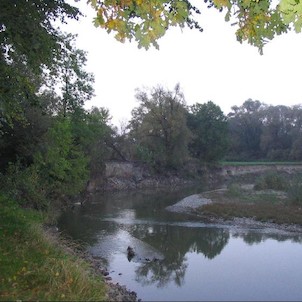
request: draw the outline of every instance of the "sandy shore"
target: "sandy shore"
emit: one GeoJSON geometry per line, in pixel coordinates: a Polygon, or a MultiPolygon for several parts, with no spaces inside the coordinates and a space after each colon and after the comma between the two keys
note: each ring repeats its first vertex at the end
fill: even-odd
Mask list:
{"type": "Polygon", "coordinates": [[[166,211],[167,210],[171,212],[184,213],[190,213],[198,208],[202,207],[202,206],[213,202],[209,199],[202,197],[202,195],[200,194],[194,194],[183,199],[175,204],[171,206],[166,207],[166,211]]]}

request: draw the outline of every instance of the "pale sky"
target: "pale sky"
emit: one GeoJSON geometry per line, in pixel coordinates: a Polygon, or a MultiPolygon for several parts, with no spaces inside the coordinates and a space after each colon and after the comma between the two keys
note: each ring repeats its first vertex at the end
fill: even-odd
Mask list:
{"type": "Polygon", "coordinates": [[[109,34],[100,28],[95,28],[92,22],[95,12],[83,1],[75,3],[87,17],[77,22],[72,21],[63,30],[79,34],[77,47],[88,52],[88,61],[86,69],[95,74],[95,88],[96,96],[85,104],[87,108],[94,106],[108,108],[112,117],[112,123],[118,126],[121,121],[129,120],[131,116],[131,110],[138,105],[135,96],[135,88],[153,87],[159,84],[170,90],[179,82],[184,93],[187,104],[191,105],[197,102],[203,103],[211,100],[222,108],[225,114],[229,113],[232,106],[241,104],[249,98],[273,105],[283,104],[288,106],[302,103],[301,78],[302,62],[301,58],[302,48],[302,35],[293,33],[286,34],[276,38],[265,46],[264,55],[260,55],[257,48],[236,41],[235,28],[224,21],[224,13],[220,13],[214,9],[207,9],[204,5],[202,0],[196,0],[201,6],[200,24],[205,30],[201,33],[196,30],[173,28],[159,41],[160,51],[150,47],[148,51],[138,48],[135,42],[122,44],[114,39],[113,34],[109,34]]]}

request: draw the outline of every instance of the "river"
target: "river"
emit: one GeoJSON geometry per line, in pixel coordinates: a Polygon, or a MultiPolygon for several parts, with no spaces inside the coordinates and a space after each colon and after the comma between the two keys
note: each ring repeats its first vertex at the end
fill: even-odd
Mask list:
{"type": "Polygon", "coordinates": [[[85,244],[89,252],[94,256],[103,258],[113,280],[136,292],[143,301],[200,301],[204,300],[247,301],[265,300],[284,301],[302,300],[302,234],[288,234],[278,231],[255,228],[248,229],[215,225],[210,225],[186,215],[167,212],[164,208],[175,203],[188,195],[200,192],[201,188],[193,188],[176,191],[157,191],[123,192],[95,194],[88,203],[63,214],[58,229],[72,238],[85,244]],[[126,250],[129,245],[135,250],[136,256],[129,261],[126,250]]]}

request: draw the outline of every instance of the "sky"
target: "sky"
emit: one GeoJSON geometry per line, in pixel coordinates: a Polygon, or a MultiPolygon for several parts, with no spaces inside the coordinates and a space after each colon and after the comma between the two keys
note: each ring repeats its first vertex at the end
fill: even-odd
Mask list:
{"type": "Polygon", "coordinates": [[[159,40],[160,49],[151,48],[147,50],[138,48],[135,42],[121,43],[115,40],[113,34],[109,34],[103,29],[94,27],[93,20],[95,13],[84,1],[74,3],[70,0],[71,4],[79,7],[86,16],[78,21],[71,21],[62,28],[66,31],[78,34],[77,47],[86,51],[88,60],[86,70],[95,74],[95,97],[86,103],[87,109],[93,106],[108,108],[114,125],[119,126],[131,119],[131,110],[138,105],[135,95],[135,89],[151,88],[160,85],[167,89],[172,90],[178,82],[185,96],[187,105],[212,101],[222,109],[225,114],[229,113],[234,105],[239,106],[249,98],[273,105],[285,105],[289,106],[302,103],[301,75],[302,65],[301,55],[302,51],[302,35],[292,32],[277,37],[265,46],[263,55],[259,54],[258,49],[245,43],[241,44],[236,40],[234,27],[224,21],[224,14],[214,9],[207,9],[203,4],[203,0],[196,0],[195,4],[201,8],[201,14],[198,18],[200,24],[204,30],[201,34],[198,30],[171,28],[164,37],[159,40]]]}

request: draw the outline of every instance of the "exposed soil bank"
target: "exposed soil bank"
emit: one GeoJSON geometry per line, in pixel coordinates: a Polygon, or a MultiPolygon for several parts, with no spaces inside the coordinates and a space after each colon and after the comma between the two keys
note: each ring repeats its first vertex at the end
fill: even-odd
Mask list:
{"type": "Polygon", "coordinates": [[[242,165],[238,166],[224,165],[212,165],[210,166],[193,163],[187,165],[182,173],[170,172],[163,174],[157,174],[144,165],[132,162],[107,162],[105,165],[105,173],[97,176],[90,180],[87,188],[88,192],[122,190],[130,190],[150,188],[158,188],[177,187],[183,185],[188,185],[203,181],[213,185],[223,183],[234,177],[250,174],[256,174],[260,175],[270,171],[291,174],[302,172],[302,165],[279,164],[265,165],[242,165]]]}

